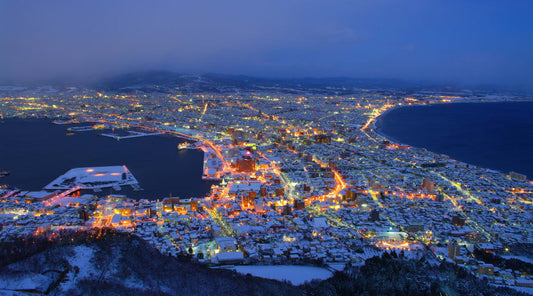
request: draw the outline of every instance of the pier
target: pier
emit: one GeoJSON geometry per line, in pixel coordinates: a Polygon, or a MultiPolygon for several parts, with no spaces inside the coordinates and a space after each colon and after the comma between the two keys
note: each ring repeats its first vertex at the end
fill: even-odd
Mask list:
{"type": "Polygon", "coordinates": [[[68,131],[77,132],[93,131],[94,130],[102,129],[106,128],[106,126],[102,124],[94,124],[96,125],[86,126],[79,126],[67,128],[68,131]]]}
{"type": "Polygon", "coordinates": [[[140,137],[156,135],[160,135],[163,134],[162,132],[148,133],[133,131],[128,131],[129,135],[124,136],[120,136],[116,134],[112,133],[103,133],[99,135],[103,136],[113,138],[117,140],[124,139],[140,137]]]}

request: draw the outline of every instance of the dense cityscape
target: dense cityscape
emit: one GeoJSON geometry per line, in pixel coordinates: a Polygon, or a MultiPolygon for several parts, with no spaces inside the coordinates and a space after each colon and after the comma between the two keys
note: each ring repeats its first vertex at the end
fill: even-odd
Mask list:
{"type": "Polygon", "coordinates": [[[79,133],[98,130],[105,136],[126,141],[131,137],[171,135],[186,140],[177,149],[200,149],[204,152],[203,179],[218,181],[207,196],[148,196],[134,200],[120,193],[121,186],[140,190],[143,184],[127,166],[74,168],[39,191],[10,187],[7,176],[0,190],[0,242],[7,242],[30,236],[54,237],[63,230],[86,231],[99,228],[109,228],[134,235],[154,246],[163,254],[175,257],[188,256],[194,262],[211,266],[266,265],[313,265],[341,271],[348,266],[362,266],[368,258],[392,252],[408,258],[430,257],[437,264],[442,261],[453,263],[496,286],[512,287],[533,293],[533,279],[530,267],[533,255],[528,247],[533,241],[533,183],[524,174],[497,171],[454,160],[448,156],[395,142],[381,135],[376,126],[377,118],[392,109],[415,105],[529,100],[515,95],[476,94],[469,91],[404,91],[382,88],[320,91],[279,88],[272,86],[261,90],[239,89],[196,92],[178,88],[165,92],[132,89],[116,91],[87,89],[74,87],[2,88],[0,102],[0,118],[47,118],[56,125],[75,125],[64,132],[79,133]],[[527,267],[512,269],[482,254],[490,254],[504,260],[519,259],[527,267]],[[104,188],[111,188],[117,193],[104,196],[96,194],[104,188]]]}

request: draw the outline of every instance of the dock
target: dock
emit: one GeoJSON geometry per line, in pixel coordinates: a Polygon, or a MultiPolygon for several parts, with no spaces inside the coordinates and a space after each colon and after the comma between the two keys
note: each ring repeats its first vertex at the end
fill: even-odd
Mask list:
{"type": "Polygon", "coordinates": [[[132,189],[135,191],[139,191],[144,190],[138,185],[140,184],[131,184],[132,189]]]}
{"type": "Polygon", "coordinates": [[[128,131],[129,135],[124,136],[120,136],[114,133],[103,133],[99,135],[103,136],[113,138],[117,140],[124,139],[140,137],[156,135],[160,135],[164,133],[161,132],[151,133],[140,132],[134,131],[128,131]]]}
{"type": "Polygon", "coordinates": [[[91,131],[95,130],[94,127],[95,126],[79,126],[77,127],[73,127],[67,128],[68,131],[79,132],[91,131]]]}

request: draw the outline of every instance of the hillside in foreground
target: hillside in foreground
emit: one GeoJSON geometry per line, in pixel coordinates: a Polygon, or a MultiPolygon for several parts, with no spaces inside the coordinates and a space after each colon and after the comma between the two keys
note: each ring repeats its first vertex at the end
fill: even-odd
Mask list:
{"type": "Polygon", "coordinates": [[[4,243],[0,251],[0,295],[33,295],[37,294],[56,295],[333,295],[524,295],[518,291],[492,286],[485,280],[478,279],[463,268],[449,263],[441,263],[429,255],[417,260],[408,260],[394,252],[368,259],[364,266],[350,267],[325,281],[313,281],[300,286],[294,286],[288,283],[264,279],[220,269],[211,269],[205,266],[188,262],[186,257],[179,259],[162,255],[159,251],[135,236],[106,229],[87,231],[67,231],[59,235],[31,237],[4,243]]]}
{"type": "MultiPolygon", "coordinates": [[[[17,292],[40,293],[52,295],[297,295],[302,294],[300,290],[285,283],[240,275],[228,270],[213,270],[201,265],[185,262],[163,255],[145,242],[132,235],[109,232],[97,237],[76,237],[73,241],[87,240],[87,243],[74,243],[70,244],[61,242],[51,245],[41,241],[29,242],[30,245],[45,244],[44,248],[25,248],[21,251],[13,245],[9,246],[15,255],[6,254],[6,248],[1,255],[3,266],[0,272],[0,294],[12,291],[17,292]]],[[[25,247],[26,242],[19,242],[19,246],[25,247]]]]}

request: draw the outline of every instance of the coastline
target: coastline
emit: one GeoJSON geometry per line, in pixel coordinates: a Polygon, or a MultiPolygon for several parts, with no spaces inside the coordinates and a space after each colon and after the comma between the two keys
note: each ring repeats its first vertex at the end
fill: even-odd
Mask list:
{"type": "MultiPolygon", "coordinates": [[[[27,165],[15,167],[12,161],[2,164],[13,173],[7,178],[2,178],[2,184],[15,188],[23,188],[30,191],[36,191],[45,190],[46,185],[72,168],[126,164],[141,184],[143,191],[137,191],[128,187],[123,187],[119,190],[108,188],[101,191],[85,190],[83,192],[100,196],[109,195],[127,195],[133,199],[145,199],[154,200],[166,197],[170,194],[184,198],[197,197],[207,195],[214,180],[202,179],[202,169],[203,156],[199,156],[199,151],[187,151],[178,155],[176,151],[177,142],[183,141],[184,137],[170,133],[157,133],[158,137],[135,137],[130,140],[118,142],[107,137],[100,137],[100,131],[89,133],[80,133],[70,137],[65,137],[65,125],[47,124],[52,122],[51,118],[33,117],[8,117],[10,124],[15,121],[28,122],[25,124],[33,124],[33,120],[38,120],[46,132],[41,133],[48,135],[41,141],[47,141],[50,136],[56,141],[70,143],[61,146],[68,150],[69,146],[79,142],[82,147],[90,147],[90,145],[97,145],[111,151],[109,157],[98,157],[97,160],[91,161],[88,156],[91,152],[90,148],[83,148],[83,152],[75,152],[71,158],[72,164],[67,164],[67,161],[36,167],[30,170],[19,169],[27,165]],[[164,156],[158,156],[160,153],[149,153],[153,142],[160,144],[168,160],[163,160],[164,156]],[[191,169],[186,169],[197,160],[198,167],[192,170],[198,178],[191,177],[191,169]],[[181,186],[177,185],[170,181],[171,178],[185,180],[181,186]],[[119,154],[124,161],[113,161],[119,154]],[[155,161],[154,168],[149,168],[151,162],[155,161]],[[181,164],[176,166],[167,164],[177,162],[181,164]],[[55,131],[50,134],[49,129],[53,129],[55,131]],[[177,167],[184,167],[181,169],[173,169],[177,167]],[[189,187],[182,185],[190,183],[189,187]],[[144,159],[137,156],[142,154],[144,159]],[[29,174],[36,171],[43,172],[29,174]],[[23,186],[21,182],[25,182],[23,186]]],[[[25,151],[26,155],[34,156],[52,149],[47,146],[38,150],[27,148],[31,151],[25,151]]],[[[24,157],[13,157],[22,161],[24,157]]],[[[56,155],[50,158],[54,159],[60,156],[56,155]]],[[[32,147],[30,144],[24,147],[32,147]]],[[[21,153],[18,149],[17,153],[21,153]]]]}
{"type": "MultiPolygon", "coordinates": [[[[468,160],[466,161],[457,159],[452,155],[436,152],[427,147],[416,146],[408,143],[404,143],[385,133],[380,125],[383,123],[383,118],[391,112],[397,110],[404,108],[415,107],[431,107],[434,105],[465,104],[479,104],[502,103],[533,103],[533,100],[527,99],[493,99],[489,100],[473,100],[445,102],[435,102],[423,104],[413,104],[397,105],[386,110],[378,116],[377,116],[369,127],[369,131],[376,135],[379,140],[385,140],[395,144],[408,146],[415,149],[422,149],[433,154],[442,156],[444,155],[449,157],[454,160],[476,167],[499,172],[499,173],[506,175],[510,172],[504,172],[500,169],[487,167],[474,164],[468,160]]],[[[528,175],[528,180],[532,177],[528,175]]]]}

